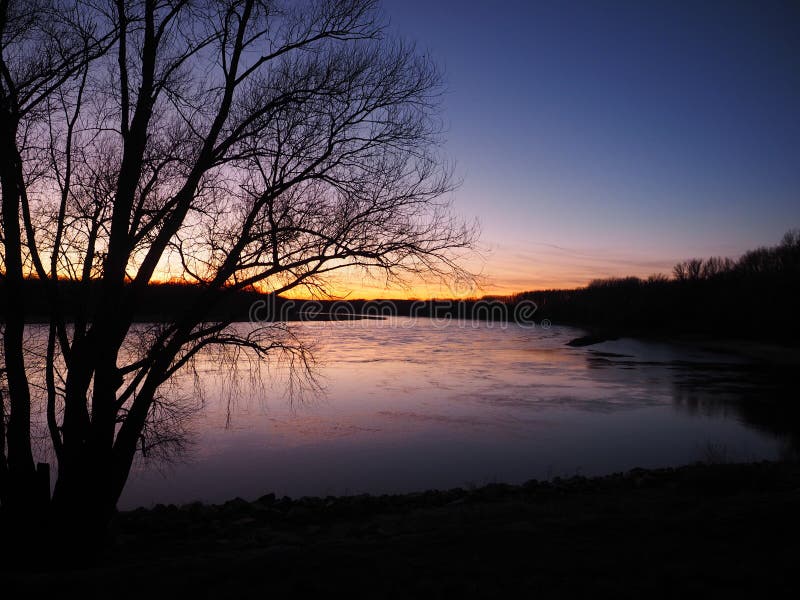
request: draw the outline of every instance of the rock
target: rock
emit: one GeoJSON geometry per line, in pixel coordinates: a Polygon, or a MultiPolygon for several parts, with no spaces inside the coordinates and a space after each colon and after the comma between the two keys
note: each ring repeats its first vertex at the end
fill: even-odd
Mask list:
{"type": "Polygon", "coordinates": [[[619,339],[619,335],[610,334],[592,333],[585,336],[579,337],[567,342],[567,345],[573,347],[583,347],[592,345],[607,341],[611,341],[619,339]]]}

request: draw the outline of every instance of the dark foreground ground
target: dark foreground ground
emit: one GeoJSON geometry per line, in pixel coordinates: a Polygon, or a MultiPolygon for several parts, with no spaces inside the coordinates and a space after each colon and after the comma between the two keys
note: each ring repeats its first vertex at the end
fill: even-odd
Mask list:
{"type": "Polygon", "coordinates": [[[379,497],[366,496],[288,500],[268,496],[251,503],[237,499],[220,506],[170,506],[120,513],[114,525],[116,540],[92,567],[55,572],[4,572],[1,597],[102,598],[291,598],[315,594],[325,599],[338,590],[350,597],[517,597],[522,591],[529,597],[612,596],[618,598],[683,597],[694,592],[713,597],[773,597],[793,595],[800,575],[800,465],[793,463],[765,463],[745,465],[697,465],[675,469],[633,472],[600,478],[579,478],[518,486],[495,485],[474,489],[379,497]]]}

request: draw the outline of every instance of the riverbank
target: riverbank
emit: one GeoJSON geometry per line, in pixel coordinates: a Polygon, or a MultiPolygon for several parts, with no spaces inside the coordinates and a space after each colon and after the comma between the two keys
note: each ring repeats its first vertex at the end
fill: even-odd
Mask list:
{"type": "Polygon", "coordinates": [[[685,348],[735,356],[750,362],[778,367],[789,367],[800,366],[800,346],[796,343],[780,343],[730,338],[731,339],[698,334],[665,334],[657,332],[638,330],[600,330],[587,328],[587,334],[568,341],[567,346],[580,348],[593,346],[604,342],[615,341],[625,338],[668,344],[685,348]]]}
{"type": "Polygon", "coordinates": [[[114,541],[93,566],[54,573],[35,572],[4,574],[4,588],[26,597],[57,594],[72,597],[138,597],[249,598],[343,591],[351,596],[408,597],[422,594],[451,597],[505,597],[522,592],[547,597],[600,596],[631,597],[673,597],[693,592],[727,597],[788,595],[800,544],[800,465],[795,463],[693,465],[674,469],[642,470],[596,478],[578,478],[401,495],[282,499],[269,495],[253,502],[236,499],[221,505],[162,506],[120,513],[113,523],[114,541]]]}

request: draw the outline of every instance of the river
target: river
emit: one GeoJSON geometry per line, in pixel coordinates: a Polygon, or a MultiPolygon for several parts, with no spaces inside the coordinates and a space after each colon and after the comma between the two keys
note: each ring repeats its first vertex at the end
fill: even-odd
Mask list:
{"type": "Polygon", "coordinates": [[[252,500],[268,492],[289,496],[403,492],[580,475],[597,475],[638,467],[662,467],[693,462],[774,459],[796,452],[797,431],[785,416],[787,387],[774,373],[735,356],[712,353],[683,345],[622,339],[579,349],[565,345],[583,331],[554,325],[549,328],[423,319],[393,318],[382,320],[298,323],[300,337],[316,343],[317,377],[322,388],[301,394],[287,392],[285,365],[232,368],[211,355],[197,362],[197,378],[186,378],[166,393],[185,397],[199,409],[186,421],[189,449],[171,462],[138,459],[120,503],[120,508],[196,501],[221,502],[237,496],[252,500]]]}

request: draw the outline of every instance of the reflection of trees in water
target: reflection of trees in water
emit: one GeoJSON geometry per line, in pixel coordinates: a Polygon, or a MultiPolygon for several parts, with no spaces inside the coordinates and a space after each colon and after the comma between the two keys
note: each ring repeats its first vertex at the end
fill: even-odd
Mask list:
{"type": "Polygon", "coordinates": [[[674,406],[691,414],[716,417],[737,418],[748,426],[776,437],[782,444],[782,456],[787,459],[800,457],[800,407],[794,399],[795,390],[789,368],[785,367],[750,365],[739,365],[717,368],[700,366],[687,371],[677,371],[673,379],[673,390],[674,406]]]}
{"type": "Polygon", "coordinates": [[[800,458],[800,405],[795,401],[796,389],[789,367],[717,362],[694,362],[674,360],[660,361],[641,361],[625,355],[591,351],[586,358],[592,378],[600,382],[619,381],[622,376],[630,386],[651,387],[655,392],[669,389],[674,407],[691,415],[739,420],[747,426],[775,437],[782,443],[781,453],[784,458],[800,458]]]}

